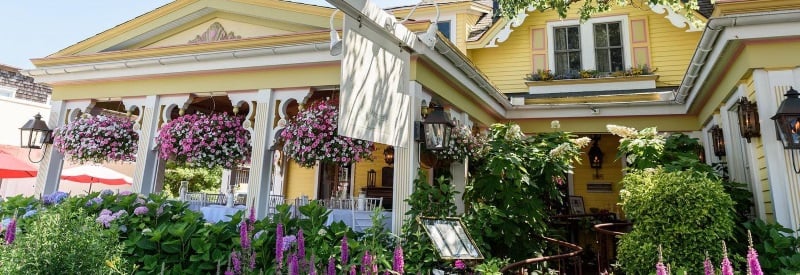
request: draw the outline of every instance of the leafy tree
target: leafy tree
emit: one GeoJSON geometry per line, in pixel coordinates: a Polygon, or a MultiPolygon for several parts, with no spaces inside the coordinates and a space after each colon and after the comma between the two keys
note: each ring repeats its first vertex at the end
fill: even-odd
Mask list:
{"type": "Polygon", "coordinates": [[[196,192],[213,190],[217,190],[221,184],[222,169],[220,167],[214,168],[197,168],[179,164],[175,162],[169,161],[166,166],[164,182],[164,190],[167,191],[174,196],[178,196],[181,181],[189,181],[188,190],[190,192],[196,192]]]}
{"type": "Polygon", "coordinates": [[[671,7],[678,12],[683,12],[687,18],[694,19],[693,11],[698,9],[697,0],[587,0],[583,1],[563,0],[499,0],[501,15],[511,18],[515,17],[518,12],[524,9],[543,11],[551,10],[555,10],[561,18],[566,18],[569,11],[573,9],[578,9],[577,13],[583,21],[598,13],[609,11],[613,7],[632,5],[637,6],[653,4],[659,4],[671,7]]]}

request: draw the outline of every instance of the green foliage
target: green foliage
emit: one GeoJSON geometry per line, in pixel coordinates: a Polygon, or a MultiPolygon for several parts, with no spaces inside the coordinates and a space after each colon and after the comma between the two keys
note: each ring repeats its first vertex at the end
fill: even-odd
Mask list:
{"type": "Polygon", "coordinates": [[[697,0],[651,0],[637,1],[615,0],[584,0],[581,5],[576,1],[550,0],[499,0],[502,15],[511,18],[515,17],[517,13],[525,9],[541,11],[552,10],[556,11],[561,18],[566,18],[571,10],[578,9],[573,13],[580,16],[581,20],[586,20],[598,13],[609,11],[613,7],[619,7],[628,5],[645,6],[649,4],[660,4],[673,7],[678,12],[691,19],[694,19],[693,11],[698,9],[697,0]]]}
{"type": "Polygon", "coordinates": [[[475,271],[480,272],[480,274],[493,275],[499,275],[503,274],[500,271],[503,267],[509,263],[509,259],[496,258],[492,258],[486,260],[480,264],[475,267],[475,271]]]}
{"type": "Polygon", "coordinates": [[[23,234],[19,234],[13,245],[3,246],[0,250],[0,273],[6,274],[128,274],[133,270],[133,266],[128,263],[123,256],[123,246],[119,243],[117,232],[103,229],[94,220],[81,210],[73,212],[62,209],[51,209],[37,214],[26,228],[23,234]]]}
{"type": "Polygon", "coordinates": [[[509,124],[494,124],[490,130],[489,151],[484,159],[475,161],[473,176],[466,189],[464,199],[470,203],[465,219],[471,232],[482,232],[474,236],[477,243],[492,257],[507,257],[515,261],[528,258],[541,252],[543,248],[541,242],[535,240],[546,232],[548,217],[553,213],[551,206],[560,204],[562,194],[558,191],[558,184],[563,184],[563,175],[572,169],[571,163],[579,158],[581,147],[589,143],[588,137],[572,141],[570,134],[560,132],[539,134],[531,137],[524,137],[517,125],[509,124]]]}
{"type": "Polygon", "coordinates": [[[798,274],[800,271],[800,255],[797,251],[800,245],[800,240],[793,236],[792,230],[779,224],[768,224],[760,220],[756,220],[743,225],[751,232],[753,240],[753,245],[757,252],[760,265],[764,274],[798,274]]]}
{"type": "Polygon", "coordinates": [[[407,218],[403,224],[402,233],[402,245],[405,256],[405,272],[413,274],[429,271],[436,267],[439,260],[436,256],[437,254],[432,245],[432,241],[428,238],[424,228],[415,220],[419,217],[437,217],[441,218],[454,216],[456,211],[456,207],[453,201],[454,195],[457,193],[449,183],[449,179],[442,177],[438,178],[435,185],[431,185],[427,183],[427,173],[423,170],[419,170],[418,174],[414,182],[414,191],[406,201],[409,205],[409,209],[406,213],[407,218]]]}
{"type": "Polygon", "coordinates": [[[624,189],[620,193],[623,209],[628,217],[634,222],[633,230],[621,238],[618,249],[618,257],[623,269],[630,274],[646,274],[651,272],[657,260],[657,248],[660,244],[663,248],[664,262],[676,266],[687,268],[692,275],[702,273],[702,261],[707,251],[712,258],[721,258],[721,242],[730,237],[733,226],[732,208],[733,202],[728,194],[726,194],[720,181],[693,170],[668,172],[660,168],[634,171],[626,175],[623,180],[624,189]]]}
{"type": "Polygon", "coordinates": [[[173,197],[178,195],[181,181],[189,181],[188,192],[198,192],[210,190],[216,190],[221,184],[221,179],[222,171],[221,167],[211,168],[197,168],[186,165],[180,165],[172,161],[168,161],[164,177],[164,190],[169,192],[173,197]]]}

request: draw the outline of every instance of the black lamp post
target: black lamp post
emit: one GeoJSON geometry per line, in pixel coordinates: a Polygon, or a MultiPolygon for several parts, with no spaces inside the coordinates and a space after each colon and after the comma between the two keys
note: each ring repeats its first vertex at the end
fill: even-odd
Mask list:
{"type": "Polygon", "coordinates": [[[725,145],[723,131],[718,125],[714,125],[709,131],[711,135],[714,154],[716,156],[721,160],[723,156],[726,156],[725,145]]]}
{"type": "Polygon", "coordinates": [[[600,138],[599,134],[592,137],[593,141],[593,145],[588,152],[588,156],[590,161],[590,167],[595,169],[596,173],[595,174],[595,178],[599,178],[599,171],[602,167],[603,155],[604,155],[600,148],[599,149],[598,143],[600,138]]]}
{"type": "Polygon", "coordinates": [[[432,103],[428,108],[430,112],[425,118],[422,125],[424,136],[425,148],[432,151],[443,150],[450,146],[450,137],[452,129],[455,125],[451,121],[441,105],[432,103]]]}
{"type": "Polygon", "coordinates": [[[775,115],[771,118],[774,122],[780,138],[783,143],[784,149],[789,150],[792,156],[792,162],[795,173],[800,173],[800,168],[797,167],[795,157],[796,152],[800,147],[800,97],[799,99],[800,93],[792,88],[790,88],[785,94],[785,98],[780,105],[775,115]]]}
{"type": "Polygon", "coordinates": [[[30,152],[34,149],[46,149],[47,145],[52,143],[52,131],[42,119],[41,115],[37,113],[34,118],[25,123],[20,129],[20,148],[29,148],[29,152],[28,156],[30,161],[36,163],[40,162],[44,158],[44,154],[38,161],[33,161],[30,156],[30,152]]]}
{"type": "Polygon", "coordinates": [[[746,97],[742,97],[739,101],[738,107],[738,111],[739,125],[741,136],[746,139],[749,144],[752,137],[760,137],[760,126],[758,113],[756,104],[749,101],[746,97]]]}

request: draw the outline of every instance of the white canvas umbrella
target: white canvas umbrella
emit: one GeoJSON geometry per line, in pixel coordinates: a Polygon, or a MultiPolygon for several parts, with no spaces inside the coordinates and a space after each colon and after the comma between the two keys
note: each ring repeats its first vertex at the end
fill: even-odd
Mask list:
{"type": "Polygon", "coordinates": [[[132,184],[132,178],[114,170],[98,165],[84,165],[66,169],[64,169],[61,174],[61,179],[90,184],[89,191],[90,193],[93,183],[101,183],[109,185],[117,185],[132,184]]]}

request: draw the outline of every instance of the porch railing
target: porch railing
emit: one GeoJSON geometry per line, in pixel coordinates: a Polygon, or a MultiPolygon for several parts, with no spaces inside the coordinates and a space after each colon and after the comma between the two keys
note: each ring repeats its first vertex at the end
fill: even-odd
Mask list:
{"type": "MultiPolygon", "coordinates": [[[[504,274],[540,274],[535,272],[549,270],[559,272],[556,274],[582,274],[582,267],[580,255],[584,250],[580,246],[570,243],[547,237],[539,237],[546,241],[549,245],[555,245],[557,253],[565,252],[567,253],[532,258],[512,263],[504,267],[500,271],[504,274]]],[[[551,273],[541,272],[547,274],[551,273]]]]}
{"type": "Polygon", "coordinates": [[[616,251],[618,238],[631,230],[632,223],[605,223],[601,224],[593,225],[596,232],[598,246],[597,261],[599,274],[609,274],[613,273],[611,263],[616,261],[616,251]]]}

